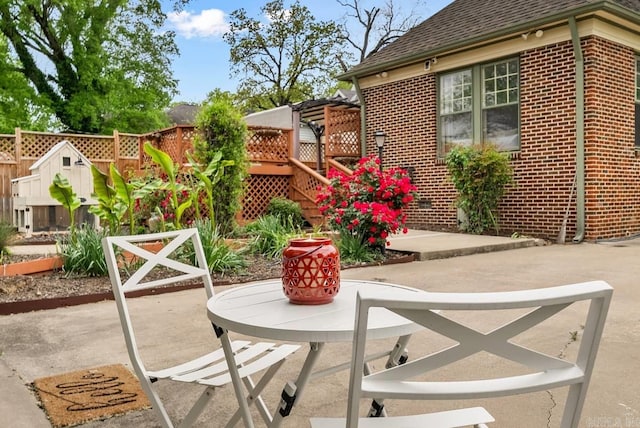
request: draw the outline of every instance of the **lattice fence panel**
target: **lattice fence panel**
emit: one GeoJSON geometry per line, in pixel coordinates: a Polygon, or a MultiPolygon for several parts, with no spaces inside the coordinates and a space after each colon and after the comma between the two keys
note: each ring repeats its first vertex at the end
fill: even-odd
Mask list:
{"type": "Polygon", "coordinates": [[[292,181],[292,185],[296,190],[302,194],[308,199],[315,202],[318,192],[318,188],[327,184],[322,182],[317,178],[298,168],[294,168],[293,171],[292,181]]]}
{"type": "Polygon", "coordinates": [[[75,138],[71,139],[67,138],[80,152],[90,159],[113,159],[115,151],[115,143],[113,138],[108,137],[106,138],[75,138]]]}
{"type": "Polygon", "coordinates": [[[139,136],[134,134],[119,134],[120,157],[128,158],[129,157],[134,157],[137,159],[139,156],[139,136]]]}
{"type": "Polygon", "coordinates": [[[188,152],[193,152],[193,148],[194,146],[193,141],[196,134],[195,128],[182,128],[182,136],[183,158],[184,156],[183,162],[187,164],[188,160],[184,154],[184,153],[188,152]]]}
{"type": "Polygon", "coordinates": [[[173,128],[171,133],[162,133],[161,137],[160,142],[157,148],[167,153],[175,162],[179,162],[181,153],[179,153],[178,140],[177,128],[173,128]]]}
{"type": "Polygon", "coordinates": [[[0,135],[0,161],[15,161],[15,136],[11,135],[0,135]]]}
{"type": "Polygon", "coordinates": [[[329,108],[326,120],[326,128],[328,132],[325,139],[326,149],[326,155],[331,157],[340,156],[359,156],[360,152],[360,114],[359,110],[334,109],[329,108]]]}
{"type": "MultiPolygon", "coordinates": [[[[316,143],[300,142],[300,161],[305,162],[317,162],[317,152],[316,143]]],[[[324,145],[322,142],[321,147],[321,155],[322,157],[321,162],[324,162],[324,145]]]]}
{"type": "Polygon", "coordinates": [[[61,141],[66,140],[72,144],[84,155],[90,159],[108,159],[113,158],[114,148],[114,144],[113,137],[109,136],[84,135],[72,134],[52,134],[29,132],[23,131],[21,135],[21,156],[38,159],[44,155],[55,145],[61,141]]]}
{"type": "Polygon", "coordinates": [[[289,185],[289,177],[278,175],[251,175],[248,182],[245,194],[242,201],[242,209],[240,221],[242,223],[254,220],[264,214],[271,199],[277,196],[284,197],[288,197],[289,185]]]}
{"type": "Polygon", "coordinates": [[[262,129],[252,128],[250,137],[247,142],[247,150],[250,161],[263,161],[286,162],[290,156],[290,143],[292,136],[290,130],[272,129],[262,129]]]}

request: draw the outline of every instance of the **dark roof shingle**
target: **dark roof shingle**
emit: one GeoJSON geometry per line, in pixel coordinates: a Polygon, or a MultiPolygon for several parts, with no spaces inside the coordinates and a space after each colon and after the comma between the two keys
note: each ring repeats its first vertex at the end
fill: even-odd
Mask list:
{"type": "Polygon", "coordinates": [[[635,12],[640,13],[640,0],[552,0],[457,0],[449,5],[409,31],[404,35],[377,53],[372,55],[346,73],[348,75],[358,75],[360,70],[365,70],[422,54],[426,54],[447,47],[480,38],[505,29],[519,27],[577,9],[606,3],[621,6],[635,12]]]}

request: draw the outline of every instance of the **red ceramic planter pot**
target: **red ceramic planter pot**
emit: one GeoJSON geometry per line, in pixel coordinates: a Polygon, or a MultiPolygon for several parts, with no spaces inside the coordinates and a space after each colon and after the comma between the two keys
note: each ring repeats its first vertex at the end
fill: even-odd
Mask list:
{"type": "Polygon", "coordinates": [[[331,238],[301,238],[291,240],[288,247],[283,251],[282,266],[282,275],[283,291],[292,304],[321,304],[330,303],[337,294],[340,287],[340,259],[338,250],[332,244],[331,238]]]}

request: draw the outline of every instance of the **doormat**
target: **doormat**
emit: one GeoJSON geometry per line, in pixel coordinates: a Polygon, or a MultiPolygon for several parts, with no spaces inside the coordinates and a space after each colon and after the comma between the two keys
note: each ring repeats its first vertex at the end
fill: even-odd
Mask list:
{"type": "Polygon", "coordinates": [[[53,427],[67,427],[131,411],[150,407],[150,404],[136,377],[124,365],[118,364],[83,370],[34,380],[34,387],[53,427]]]}

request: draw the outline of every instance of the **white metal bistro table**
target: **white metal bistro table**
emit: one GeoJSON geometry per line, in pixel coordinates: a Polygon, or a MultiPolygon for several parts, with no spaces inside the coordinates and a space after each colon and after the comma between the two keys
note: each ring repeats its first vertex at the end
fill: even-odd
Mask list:
{"type": "MultiPolygon", "coordinates": [[[[421,290],[387,283],[353,280],[341,280],[340,290],[332,303],[320,305],[301,305],[291,304],[283,292],[281,279],[247,284],[217,294],[207,302],[208,316],[222,342],[234,382],[234,389],[241,406],[235,421],[242,415],[248,428],[253,426],[242,390],[233,355],[228,346],[229,340],[227,331],[265,339],[310,343],[310,348],[302,368],[296,380],[288,383],[283,390],[281,402],[271,421],[270,427],[279,427],[284,417],[288,416],[296,400],[300,398],[305,386],[310,379],[332,373],[350,367],[348,362],[314,373],[313,368],[325,343],[353,341],[357,289],[364,288],[396,293],[425,293],[421,290]]],[[[369,339],[399,338],[395,346],[390,351],[368,357],[368,361],[389,355],[387,365],[398,365],[405,357],[405,348],[411,334],[423,328],[410,321],[383,308],[373,308],[376,314],[372,316],[367,334],[369,339]]],[[[372,408],[373,413],[383,408],[375,409],[375,401],[372,408]]]]}

